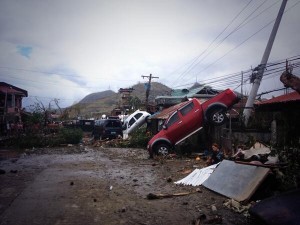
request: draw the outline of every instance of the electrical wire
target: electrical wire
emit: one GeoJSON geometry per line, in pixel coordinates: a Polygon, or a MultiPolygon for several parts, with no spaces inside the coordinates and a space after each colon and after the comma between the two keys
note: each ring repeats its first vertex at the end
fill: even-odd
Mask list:
{"type": "Polygon", "coordinates": [[[192,70],[197,63],[196,62],[200,57],[208,51],[208,50],[216,41],[228,28],[240,15],[250,4],[253,0],[250,0],[242,9],[229,23],[215,38],[213,41],[211,41],[207,48],[203,51],[197,56],[195,57],[188,68],[181,74],[179,76],[174,82],[175,82],[182,77],[188,72],[192,70]],[[196,63],[195,65],[192,64],[196,63]]]}
{"type": "MultiPolygon", "coordinates": [[[[215,64],[226,56],[233,51],[242,45],[246,42],[251,38],[260,32],[267,27],[276,20],[274,19],[262,27],[257,31],[240,43],[230,50],[213,62],[209,64],[201,70],[199,71],[197,76],[201,73],[206,70],[210,67],[215,64]]],[[[286,10],[285,11],[284,13],[288,12],[290,10],[300,3],[300,1],[298,1],[286,10]]]]}

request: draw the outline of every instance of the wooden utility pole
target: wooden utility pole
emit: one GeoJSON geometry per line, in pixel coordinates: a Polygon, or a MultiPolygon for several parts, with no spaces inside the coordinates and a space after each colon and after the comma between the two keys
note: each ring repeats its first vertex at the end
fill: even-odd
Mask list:
{"type": "Polygon", "coordinates": [[[149,95],[151,87],[151,82],[152,78],[158,78],[160,77],[155,77],[151,75],[153,74],[148,75],[150,76],[146,76],[142,75],[143,80],[144,78],[148,78],[148,84],[146,86],[146,101],[145,103],[146,111],[148,111],[148,107],[149,95]]]}
{"type": "Polygon", "coordinates": [[[249,118],[250,117],[254,102],[255,99],[262,79],[271,50],[272,46],[274,42],[277,31],[287,2],[287,0],[283,0],[279,11],[275,22],[271,33],[263,56],[260,65],[255,69],[255,73],[253,74],[254,78],[252,88],[247,100],[243,114],[244,114],[245,120],[244,122],[246,126],[247,126],[249,118]]]}

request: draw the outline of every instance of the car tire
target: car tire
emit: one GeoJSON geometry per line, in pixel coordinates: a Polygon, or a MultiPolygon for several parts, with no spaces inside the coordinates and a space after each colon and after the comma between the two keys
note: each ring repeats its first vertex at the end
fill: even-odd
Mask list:
{"type": "Polygon", "coordinates": [[[211,110],[208,115],[209,124],[210,122],[212,125],[219,126],[224,125],[227,119],[227,117],[225,111],[223,108],[218,108],[211,110]]]}
{"type": "Polygon", "coordinates": [[[170,145],[164,143],[160,143],[156,145],[155,146],[154,151],[156,155],[161,156],[165,156],[169,154],[171,150],[171,149],[170,145]]]}

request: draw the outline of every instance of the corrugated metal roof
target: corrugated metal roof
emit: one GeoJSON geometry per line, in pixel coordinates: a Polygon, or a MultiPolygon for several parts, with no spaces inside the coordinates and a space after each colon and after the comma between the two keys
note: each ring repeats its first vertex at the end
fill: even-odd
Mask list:
{"type": "Polygon", "coordinates": [[[190,97],[199,92],[206,87],[202,86],[200,87],[199,87],[191,89],[173,89],[171,93],[171,96],[178,97],[178,96],[185,97],[185,96],[190,97]]]}
{"type": "Polygon", "coordinates": [[[295,91],[296,92],[294,92],[279,96],[273,98],[262,102],[256,103],[256,105],[263,105],[270,104],[283,103],[296,101],[300,101],[300,95],[299,93],[295,91]]]}
{"type": "Polygon", "coordinates": [[[169,116],[171,114],[176,110],[178,109],[185,104],[186,104],[186,100],[185,102],[182,102],[176,105],[175,105],[163,110],[160,112],[151,116],[151,119],[167,119],[169,116]]]}

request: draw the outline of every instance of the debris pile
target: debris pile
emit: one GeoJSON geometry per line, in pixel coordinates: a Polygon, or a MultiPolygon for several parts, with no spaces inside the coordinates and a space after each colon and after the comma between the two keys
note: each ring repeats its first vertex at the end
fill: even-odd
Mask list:
{"type": "Polygon", "coordinates": [[[93,147],[117,147],[125,145],[129,143],[129,140],[124,140],[120,138],[118,139],[107,139],[109,138],[102,140],[94,140],[92,144],[93,147]]]}
{"type": "MultiPolygon", "coordinates": [[[[268,194],[273,195],[276,186],[274,182],[276,178],[284,176],[281,170],[286,168],[287,164],[279,161],[279,157],[273,154],[270,148],[260,143],[256,143],[253,147],[247,150],[239,149],[237,153],[227,160],[224,160],[217,164],[200,169],[196,169],[192,171],[185,177],[173,183],[180,185],[186,185],[197,186],[201,185],[217,193],[229,198],[223,205],[223,206],[243,215],[249,217],[249,209],[255,205],[258,201],[269,197],[268,194]]],[[[194,224],[203,224],[207,223],[205,218],[201,217],[196,220],[194,224]]]]}

